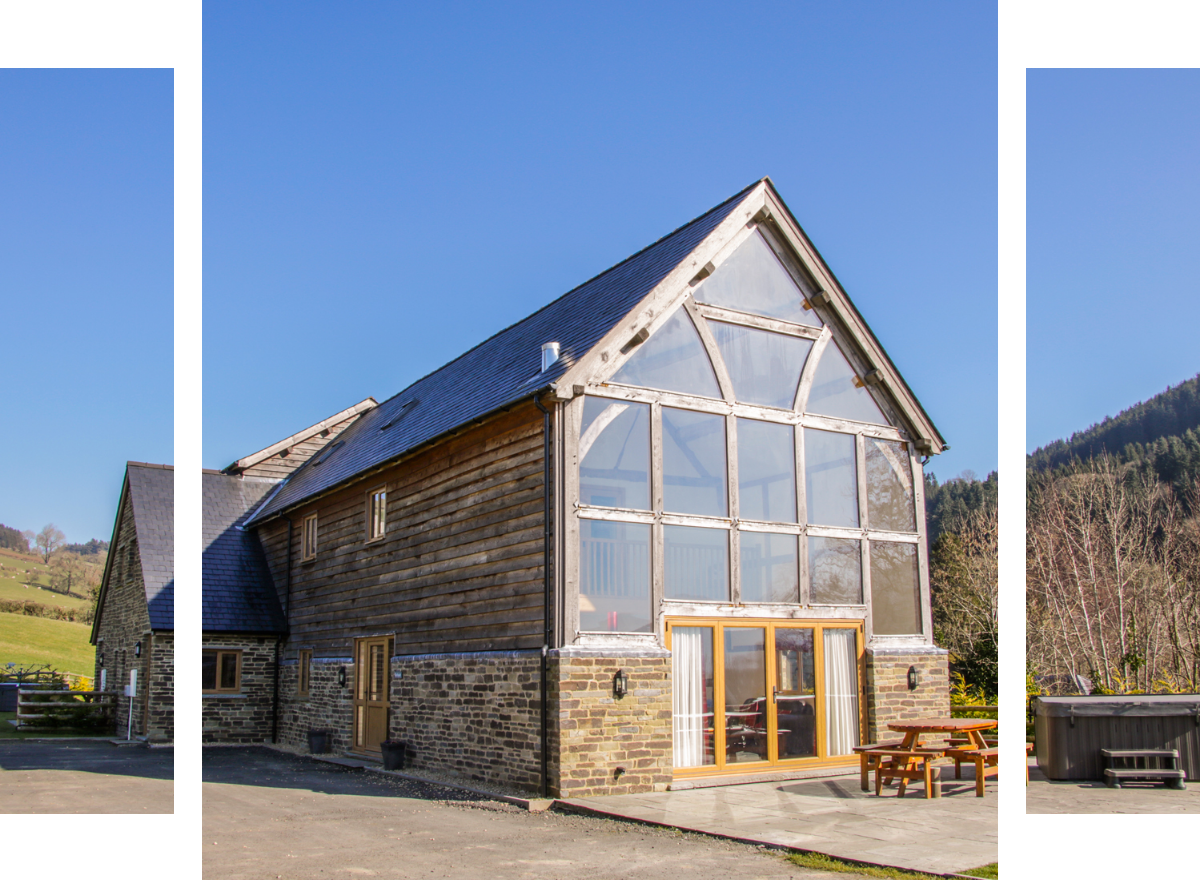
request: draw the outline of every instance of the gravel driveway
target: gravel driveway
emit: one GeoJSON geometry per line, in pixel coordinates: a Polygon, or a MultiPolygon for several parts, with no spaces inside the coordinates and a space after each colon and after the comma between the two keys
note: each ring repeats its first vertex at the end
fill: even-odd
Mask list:
{"type": "Polygon", "coordinates": [[[204,752],[204,868],[206,876],[232,880],[243,878],[331,878],[335,877],[456,878],[495,880],[502,878],[627,878],[707,880],[794,880],[807,877],[830,879],[833,874],[794,867],[773,850],[619,821],[553,812],[531,813],[519,807],[451,789],[345,768],[264,748],[218,748],[204,752]]]}

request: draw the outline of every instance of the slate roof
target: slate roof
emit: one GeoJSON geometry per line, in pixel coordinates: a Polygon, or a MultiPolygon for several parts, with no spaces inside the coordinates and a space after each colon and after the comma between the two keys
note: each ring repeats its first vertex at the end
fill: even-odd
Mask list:
{"type": "Polygon", "coordinates": [[[288,629],[257,535],[241,528],[251,511],[278,483],[274,481],[249,478],[207,471],[202,474],[203,534],[202,590],[203,598],[203,631],[208,632],[282,633],[288,629]]]}
{"type": "Polygon", "coordinates": [[[126,476],[133,513],[135,528],[151,626],[155,630],[173,630],[174,591],[173,544],[174,508],[173,495],[173,470],[172,466],[128,462],[126,476]]]}
{"type": "Polygon", "coordinates": [[[569,292],[532,315],[502,331],[361,416],[332,443],[294,472],[250,520],[256,524],[367,470],[399,456],[435,438],[543,390],[589,350],[709,235],[757,185],[756,181],[736,195],[648,247],[569,292]],[[541,373],[541,344],[552,341],[560,342],[560,360],[548,370],[541,373]]]}

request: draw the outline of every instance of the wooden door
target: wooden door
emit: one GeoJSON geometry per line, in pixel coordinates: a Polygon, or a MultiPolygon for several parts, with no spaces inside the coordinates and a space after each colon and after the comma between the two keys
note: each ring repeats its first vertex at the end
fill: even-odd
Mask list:
{"type": "Polygon", "coordinates": [[[388,737],[389,691],[388,693],[390,641],[388,637],[356,639],[355,689],[354,694],[354,746],[357,751],[380,754],[380,743],[388,737]]]}

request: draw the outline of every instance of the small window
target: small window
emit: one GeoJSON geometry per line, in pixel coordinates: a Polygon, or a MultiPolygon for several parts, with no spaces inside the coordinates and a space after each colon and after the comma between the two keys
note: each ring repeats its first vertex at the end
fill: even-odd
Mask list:
{"type": "Polygon", "coordinates": [[[207,693],[240,693],[241,650],[204,650],[202,656],[202,692],[207,693]]]}
{"type": "Polygon", "coordinates": [[[299,650],[297,697],[307,698],[309,694],[312,653],[311,648],[299,650]]]}
{"type": "Polygon", "coordinates": [[[370,492],[368,499],[368,513],[367,517],[368,527],[367,540],[371,541],[383,538],[386,528],[386,515],[387,493],[385,487],[370,492]]]}
{"type": "Polygon", "coordinates": [[[302,532],[302,560],[308,560],[315,558],[317,547],[317,514],[308,515],[303,521],[302,532]]]}

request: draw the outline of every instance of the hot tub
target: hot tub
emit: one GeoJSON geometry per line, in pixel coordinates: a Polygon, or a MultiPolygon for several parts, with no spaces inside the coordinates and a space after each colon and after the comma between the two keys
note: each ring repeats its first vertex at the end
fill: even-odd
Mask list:
{"type": "Polygon", "coordinates": [[[1176,749],[1179,753],[1179,768],[1185,771],[1188,780],[1200,780],[1200,694],[1144,695],[1039,697],[1034,702],[1037,764],[1047,778],[1054,780],[1099,780],[1105,778],[1101,749],[1176,749]]]}

